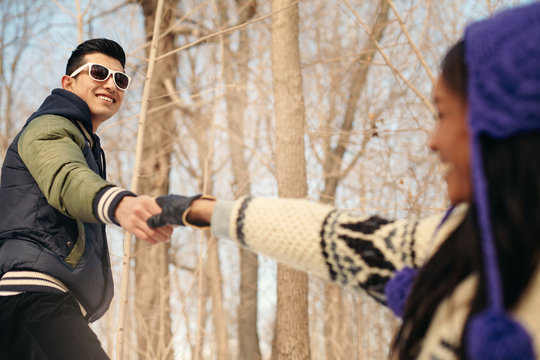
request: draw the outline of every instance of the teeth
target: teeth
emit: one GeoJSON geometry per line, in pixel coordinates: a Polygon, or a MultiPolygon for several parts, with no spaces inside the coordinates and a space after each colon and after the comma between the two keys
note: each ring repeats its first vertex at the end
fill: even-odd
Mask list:
{"type": "Polygon", "coordinates": [[[104,100],[105,101],[113,103],[114,102],[112,98],[101,95],[96,96],[100,99],[104,100]]]}
{"type": "Polygon", "coordinates": [[[448,173],[452,168],[453,167],[452,164],[448,163],[441,163],[439,167],[439,169],[442,175],[445,176],[448,174],[448,173]]]}

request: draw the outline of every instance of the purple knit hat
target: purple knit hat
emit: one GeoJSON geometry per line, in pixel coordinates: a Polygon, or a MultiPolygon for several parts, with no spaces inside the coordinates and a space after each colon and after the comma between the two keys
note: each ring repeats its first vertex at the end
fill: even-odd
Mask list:
{"type": "Polygon", "coordinates": [[[471,163],[475,201],[484,258],[487,283],[488,309],[478,315],[473,317],[467,327],[468,355],[471,359],[536,359],[532,340],[523,327],[505,313],[502,286],[498,267],[490,216],[490,209],[479,138],[484,135],[499,139],[530,131],[540,131],[540,3],[534,3],[529,5],[504,11],[488,19],[474,23],[467,27],[465,34],[466,63],[468,71],[468,117],[471,140],[471,163]]]}

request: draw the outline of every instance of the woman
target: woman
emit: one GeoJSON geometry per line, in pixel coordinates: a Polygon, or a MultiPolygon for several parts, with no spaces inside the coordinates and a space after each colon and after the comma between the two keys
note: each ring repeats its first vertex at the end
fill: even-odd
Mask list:
{"type": "Polygon", "coordinates": [[[442,62],[442,71],[434,90],[434,99],[440,117],[429,145],[439,156],[444,166],[449,198],[453,206],[447,213],[418,220],[390,221],[376,216],[368,217],[301,200],[244,198],[234,202],[170,195],[157,199],[164,211],[152,220],[155,226],[166,223],[200,226],[210,225],[215,236],[230,238],[243,246],[346,286],[364,290],[382,303],[389,306],[404,319],[393,344],[392,357],[402,359],[532,359],[540,356],[540,274],[539,270],[540,230],[540,2],[509,10],[467,27],[464,38],[449,51],[442,62]]]}

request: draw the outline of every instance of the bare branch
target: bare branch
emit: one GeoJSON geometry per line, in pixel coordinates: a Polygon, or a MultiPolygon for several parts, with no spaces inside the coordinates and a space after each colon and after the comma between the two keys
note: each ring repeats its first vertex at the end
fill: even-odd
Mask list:
{"type": "Polygon", "coordinates": [[[297,0],[286,6],[282,8],[267,15],[249,21],[208,35],[198,39],[197,40],[178,48],[173,50],[158,57],[157,60],[159,60],[166,57],[186,49],[215,37],[229,33],[237,30],[241,28],[246,27],[254,23],[260,22],[269,18],[296,5],[299,0],[297,0]]]}
{"type": "Polygon", "coordinates": [[[99,13],[88,18],[87,22],[91,23],[93,21],[100,18],[114,13],[118,11],[124,7],[124,6],[129,5],[134,3],[133,0],[125,0],[125,1],[109,9],[103,11],[99,13]]]}
{"type": "Polygon", "coordinates": [[[404,23],[397,10],[392,0],[387,0],[397,20],[411,47],[429,76],[431,80],[433,85],[435,84],[435,78],[431,71],[431,70],[425,61],[424,56],[420,52],[413,41],[407,29],[404,24],[404,23]]]}
{"type": "MultiPolygon", "coordinates": [[[[435,115],[436,113],[430,100],[419,91],[409,80],[404,77],[403,73],[396,68],[392,63],[387,55],[380,45],[379,42],[374,39],[374,44],[388,66],[396,76],[400,78],[422,101],[430,112],[435,115]]],[[[372,36],[369,27],[358,13],[350,4],[348,0],[342,0],[349,9],[355,16],[356,18],[362,25],[371,38],[372,36]]]]}
{"type": "Polygon", "coordinates": [[[178,95],[170,78],[168,78],[164,80],[164,85],[167,91],[168,95],[171,99],[173,104],[181,111],[185,113],[189,116],[194,116],[194,114],[187,105],[184,104],[184,103],[178,95]]]}
{"type": "Polygon", "coordinates": [[[69,15],[75,18],[76,18],[77,15],[73,13],[66,8],[56,0],[53,0],[53,1],[56,5],[58,7],[63,11],[69,15]]]}

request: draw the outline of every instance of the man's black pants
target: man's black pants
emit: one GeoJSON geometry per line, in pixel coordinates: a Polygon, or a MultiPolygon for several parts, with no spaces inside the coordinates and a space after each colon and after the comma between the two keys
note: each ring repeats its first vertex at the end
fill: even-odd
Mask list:
{"type": "Polygon", "coordinates": [[[82,315],[78,304],[71,293],[56,294],[40,293],[24,293],[13,296],[0,296],[0,359],[5,360],[47,359],[54,360],[89,359],[96,360],[109,359],[95,334],[90,328],[82,315]]]}

